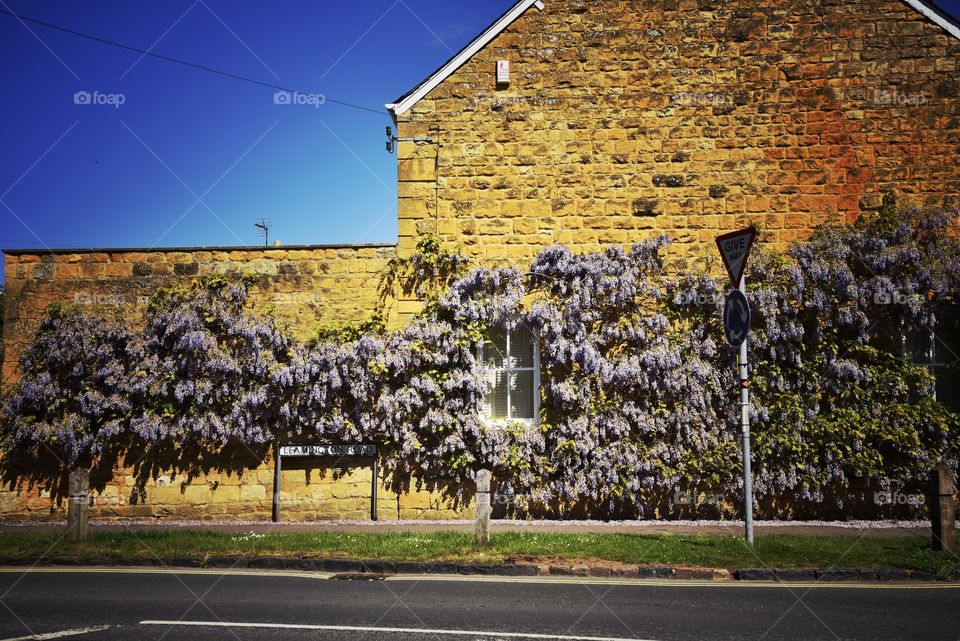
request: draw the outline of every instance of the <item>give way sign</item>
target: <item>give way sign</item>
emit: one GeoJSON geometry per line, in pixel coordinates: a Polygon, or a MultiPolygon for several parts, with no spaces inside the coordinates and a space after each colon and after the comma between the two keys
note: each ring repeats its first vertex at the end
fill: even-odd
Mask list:
{"type": "Polygon", "coordinates": [[[716,241],[722,257],[724,265],[734,288],[738,287],[742,278],[747,263],[747,259],[751,250],[758,231],[752,227],[747,229],[734,232],[716,237],[716,241]]]}

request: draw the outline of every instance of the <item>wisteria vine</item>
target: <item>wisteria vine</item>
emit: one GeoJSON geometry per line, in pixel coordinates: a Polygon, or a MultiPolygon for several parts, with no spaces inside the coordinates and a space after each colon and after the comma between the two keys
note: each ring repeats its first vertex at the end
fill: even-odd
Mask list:
{"type": "MultiPolygon", "coordinates": [[[[428,299],[423,313],[399,330],[387,331],[379,321],[322,333],[310,343],[295,342],[273,320],[250,310],[247,284],[209,277],[188,288],[165,290],[153,298],[142,329],[134,331],[123,319],[57,306],[51,310],[21,362],[21,377],[5,406],[0,438],[7,475],[42,456],[53,455],[62,469],[150,461],[136,469],[142,479],[170,465],[191,471],[191,460],[216,467],[229,452],[242,454],[232,465],[256,465],[277,441],[375,442],[383,447],[383,466],[400,487],[414,479],[462,496],[477,468],[492,468],[499,487],[529,513],[654,516],[671,512],[678,491],[721,492],[734,507],[741,491],[734,352],[723,345],[719,311],[725,288],[714,270],[667,259],[670,239],[658,237],[627,247],[580,255],[563,246],[546,247],[524,271],[515,267],[467,267],[467,260],[432,243],[420,246],[424,257],[392,265],[389,276],[412,279],[405,287],[428,299]],[[481,414],[487,382],[477,351],[488,330],[527,327],[539,342],[542,378],[539,422],[491,421],[481,414]]],[[[933,377],[900,354],[900,336],[914,331],[942,331],[956,323],[956,296],[960,282],[960,245],[954,232],[957,214],[899,211],[888,201],[883,211],[850,224],[825,226],[784,254],[757,249],[748,277],[755,322],[751,341],[755,488],[760,511],[776,515],[801,502],[844,501],[844,492],[862,478],[890,484],[916,482],[941,458],[957,466],[958,415],[932,399],[933,377]]]]}

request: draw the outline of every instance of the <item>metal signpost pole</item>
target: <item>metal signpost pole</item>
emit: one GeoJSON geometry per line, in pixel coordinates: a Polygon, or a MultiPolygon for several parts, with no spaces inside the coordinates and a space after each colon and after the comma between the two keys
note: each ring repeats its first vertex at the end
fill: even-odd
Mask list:
{"type": "Polygon", "coordinates": [[[746,541],[749,546],[754,543],[752,474],[751,469],[749,412],[749,376],[747,339],[752,321],[752,317],[746,293],[745,272],[748,258],[757,235],[757,228],[751,227],[746,229],[718,236],[716,241],[733,289],[728,294],[723,310],[724,332],[728,345],[739,349],[738,362],[738,375],[740,383],[740,422],[742,434],[744,520],[746,541]]]}
{"type": "MultiPolygon", "coordinates": [[[[747,339],[745,339],[740,347],[738,360],[740,384],[741,427],[742,431],[744,507],[745,535],[747,544],[752,545],[754,541],[753,520],[753,500],[750,443],[749,408],[749,380],[747,339]]],[[[740,278],[739,291],[745,295],[746,293],[745,275],[740,278]]]]}

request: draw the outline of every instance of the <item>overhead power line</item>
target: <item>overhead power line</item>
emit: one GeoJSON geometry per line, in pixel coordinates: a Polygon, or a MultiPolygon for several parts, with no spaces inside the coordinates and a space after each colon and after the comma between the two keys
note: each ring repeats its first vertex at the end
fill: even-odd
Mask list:
{"type": "MultiPolygon", "coordinates": [[[[12,12],[1,8],[0,13],[21,20],[99,43],[133,52],[215,74],[277,90],[292,93],[307,93],[290,88],[220,70],[214,68],[127,45],[71,29],[58,25],[12,12]]],[[[337,100],[324,96],[324,101],[342,106],[382,115],[388,115],[385,111],[362,106],[348,102],[337,100]]]]}

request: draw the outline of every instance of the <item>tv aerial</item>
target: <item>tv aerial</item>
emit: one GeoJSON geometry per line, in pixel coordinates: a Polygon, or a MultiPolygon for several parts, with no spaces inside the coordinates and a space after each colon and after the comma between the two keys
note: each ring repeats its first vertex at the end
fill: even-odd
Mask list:
{"type": "Polygon", "coordinates": [[[255,227],[257,228],[259,233],[263,236],[264,240],[264,246],[269,246],[269,242],[270,220],[268,219],[261,218],[259,223],[255,223],[255,227]]]}

